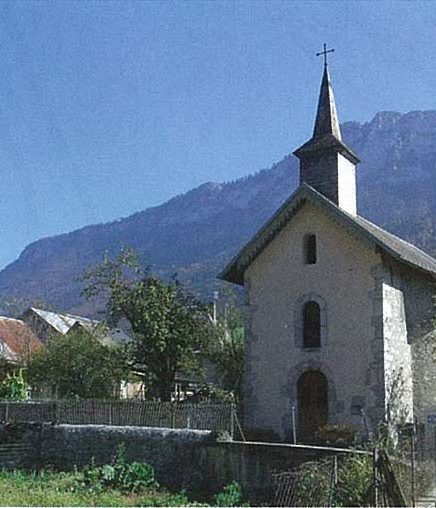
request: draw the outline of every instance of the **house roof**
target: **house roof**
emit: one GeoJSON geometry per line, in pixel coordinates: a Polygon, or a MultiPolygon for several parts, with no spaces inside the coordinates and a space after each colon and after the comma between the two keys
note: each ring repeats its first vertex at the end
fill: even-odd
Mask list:
{"type": "Polygon", "coordinates": [[[99,322],[91,319],[73,315],[67,314],[56,313],[32,307],[31,310],[38,315],[59,332],[65,335],[71,327],[77,322],[90,325],[94,324],[98,324],[99,322]]]}
{"type": "Polygon", "coordinates": [[[254,260],[300,209],[308,201],[319,208],[363,242],[372,247],[377,247],[391,257],[410,267],[424,272],[436,278],[436,259],[409,243],[379,227],[362,217],[349,214],[304,182],[296,191],[277,211],[273,216],[239,252],[230,262],[218,277],[227,281],[243,285],[244,281],[244,272],[254,260]]]}
{"type": "Polygon", "coordinates": [[[0,316],[0,355],[11,361],[18,361],[23,355],[31,353],[39,349],[42,345],[42,343],[26,323],[20,320],[0,316]]]}
{"type": "Polygon", "coordinates": [[[97,329],[101,329],[104,325],[104,334],[102,334],[103,340],[102,342],[110,344],[117,343],[117,344],[129,342],[130,338],[124,331],[119,328],[108,328],[100,321],[74,315],[57,313],[35,308],[29,309],[34,312],[52,326],[55,330],[64,335],[68,333],[69,331],[78,327],[81,327],[91,332],[91,333],[97,329]]]}

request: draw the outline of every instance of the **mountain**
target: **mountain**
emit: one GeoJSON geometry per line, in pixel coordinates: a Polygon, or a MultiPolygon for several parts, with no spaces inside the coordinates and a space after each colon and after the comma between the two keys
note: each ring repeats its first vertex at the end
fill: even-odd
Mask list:
{"type": "MultiPolygon", "coordinates": [[[[36,241],[25,248],[17,260],[0,272],[0,298],[6,301],[16,297],[31,300],[42,300],[61,309],[92,314],[92,307],[83,303],[80,294],[81,285],[77,279],[86,268],[99,262],[105,250],[114,255],[123,246],[131,246],[139,251],[145,264],[149,264],[160,276],[169,276],[175,273],[186,286],[203,297],[210,297],[211,291],[219,286],[216,275],[229,259],[255,232],[296,188],[298,183],[298,161],[291,154],[271,168],[229,183],[206,183],[163,204],[110,223],[87,226],[77,231],[36,241]]],[[[368,123],[349,122],[342,125],[343,138],[348,145],[354,149],[363,161],[358,167],[358,202],[361,215],[433,254],[436,250],[436,111],[401,113],[393,112],[380,112],[368,123]]]]}

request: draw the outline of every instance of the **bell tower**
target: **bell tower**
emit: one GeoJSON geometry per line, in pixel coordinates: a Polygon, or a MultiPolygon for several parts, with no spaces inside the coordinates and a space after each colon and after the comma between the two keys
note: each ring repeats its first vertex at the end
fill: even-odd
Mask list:
{"type": "Polygon", "coordinates": [[[353,215],[357,215],[356,176],[355,169],[360,160],[354,152],[343,143],[341,135],[335,102],[328,69],[326,55],[333,50],[327,50],[324,44],[324,51],[317,55],[324,54],[324,69],[320,91],[317,111],[312,138],[295,151],[294,155],[300,159],[300,184],[305,183],[311,186],[345,211],[353,215]]]}

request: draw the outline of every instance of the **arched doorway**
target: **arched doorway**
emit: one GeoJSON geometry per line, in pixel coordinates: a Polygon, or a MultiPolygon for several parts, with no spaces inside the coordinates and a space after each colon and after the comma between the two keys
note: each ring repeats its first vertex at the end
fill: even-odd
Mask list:
{"type": "Polygon", "coordinates": [[[314,436],[315,432],[321,427],[328,423],[328,400],[327,379],[319,370],[308,370],[301,375],[297,383],[298,403],[298,425],[299,435],[301,439],[309,439],[314,436]]]}

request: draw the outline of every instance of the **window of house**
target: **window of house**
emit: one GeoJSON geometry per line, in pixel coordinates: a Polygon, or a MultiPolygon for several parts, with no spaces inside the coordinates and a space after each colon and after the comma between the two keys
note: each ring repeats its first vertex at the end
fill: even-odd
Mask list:
{"type": "Polygon", "coordinates": [[[321,346],[321,314],[320,307],[318,303],[313,301],[309,301],[304,304],[303,311],[303,347],[313,348],[321,346]]]}
{"type": "Polygon", "coordinates": [[[316,264],[317,258],[317,248],[316,235],[310,234],[305,236],[304,241],[304,260],[305,264],[316,264]]]}

